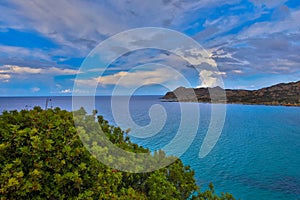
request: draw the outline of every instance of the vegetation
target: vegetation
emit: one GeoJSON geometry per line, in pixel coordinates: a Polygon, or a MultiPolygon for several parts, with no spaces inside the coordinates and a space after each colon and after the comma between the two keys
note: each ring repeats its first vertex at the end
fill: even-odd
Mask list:
{"type": "Polygon", "coordinates": [[[172,92],[168,92],[162,99],[169,101],[190,101],[207,102],[211,102],[210,94],[222,94],[224,91],[226,94],[226,99],[221,96],[214,99],[215,103],[230,103],[253,104],[275,105],[294,106],[300,106],[300,81],[296,82],[286,83],[281,83],[276,85],[264,88],[257,90],[243,90],[223,89],[219,87],[211,88],[188,88],[180,87],[172,92]]]}
{"type": "MultiPolygon", "coordinates": [[[[200,192],[193,177],[194,171],[188,166],[184,166],[182,162],[178,159],[170,165],[162,169],[147,173],[131,173],[119,171],[108,167],[97,160],[94,156],[89,153],[80,140],[74,125],[74,118],[72,113],[58,108],[53,109],[43,110],[39,107],[36,107],[32,110],[28,110],[4,112],[0,116],[0,199],[117,199],[189,199],[235,199],[229,194],[221,194],[221,196],[216,196],[212,184],[209,191],[200,192]]],[[[97,121],[103,129],[109,140],[126,150],[134,152],[149,152],[149,151],[131,142],[124,132],[118,127],[110,126],[102,116],[98,116],[97,121]]],[[[79,110],[83,116],[82,120],[89,119],[96,119],[96,111],[93,115],[87,116],[84,110],[79,110]]]]}

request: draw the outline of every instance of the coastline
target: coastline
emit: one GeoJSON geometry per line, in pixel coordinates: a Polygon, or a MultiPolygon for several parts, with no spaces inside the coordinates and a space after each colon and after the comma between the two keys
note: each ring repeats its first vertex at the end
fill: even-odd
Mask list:
{"type": "Polygon", "coordinates": [[[283,83],[263,88],[256,90],[234,89],[224,89],[218,86],[214,87],[192,88],[179,87],[172,91],[168,92],[163,96],[160,99],[165,102],[200,102],[211,103],[212,99],[210,94],[214,93],[215,98],[213,103],[239,104],[248,105],[271,105],[275,106],[300,107],[300,81],[296,81],[298,82],[283,83]]]}
{"type": "Polygon", "coordinates": [[[170,99],[160,98],[161,102],[174,102],[191,103],[199,103],[216,104],[229,104],[246,105],[258,105],[271,106],[275,106],[292,107],[300,107],[300,103],[296,104],[291,104],[285,103],[279,104],[281,103],[268,103],[264,102],[260,103],[261,102],[256,103],[238,102],[215,102],[201,101],[179,101],[176,99],[170,99]]]}

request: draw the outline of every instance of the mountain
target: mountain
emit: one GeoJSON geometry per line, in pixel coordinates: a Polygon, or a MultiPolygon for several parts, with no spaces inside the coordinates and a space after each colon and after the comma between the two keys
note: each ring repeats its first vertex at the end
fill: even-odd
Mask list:
{"type": "Polygon", "coordinates": [[[219,87],[209,88],[190,88],[180,87],[175,90],[171,92],[167,92],[161,99],[164,101],[194,102],[212,102],[211,97],[213,97],[213,103],[225,103],[252,104],[277,105],[294,106],[300,106],[300,81],[296,81],[298,82],[282,83],[268,87],[263,88],[256,90],[228,89],[223,89],[219,87]],[[226,93],[226,97],[224,96],[226,93]]]}

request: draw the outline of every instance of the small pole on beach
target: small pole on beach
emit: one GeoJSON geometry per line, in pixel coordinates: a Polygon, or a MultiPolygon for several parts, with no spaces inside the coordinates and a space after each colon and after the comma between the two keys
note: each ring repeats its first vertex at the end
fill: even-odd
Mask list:
{"type": "Polygon", "coordinates": [[[47,97],[46,101],[45,110],[47,110],[48,106],[48,104],[49,98],[47,97]]]}

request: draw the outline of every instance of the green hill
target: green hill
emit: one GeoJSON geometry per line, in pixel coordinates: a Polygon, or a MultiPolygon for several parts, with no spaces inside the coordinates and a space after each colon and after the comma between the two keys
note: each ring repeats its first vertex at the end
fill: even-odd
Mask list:
{"type": "Polygon", "coordinates": [[[276,85],[256,90],[226,89],[225,90],[219,87],[209,88],[188,88],[180,87],[172,92],[167,93],[161,98],[165,101],[190,101],[207,102],[211,102],[211,95],[218,94],[222,94],[224,91],[226,95],[226,99],[220,97],[218,100],[218,95],[215,99],[214,103],[225,103],[254,104],[275,105],[296,106],[300,106],[300,81],[296,82],[286,83],[281,83],[276,85]]]}

